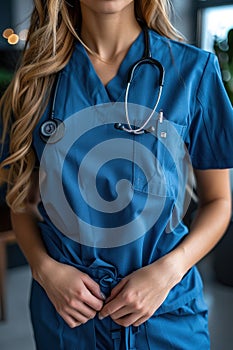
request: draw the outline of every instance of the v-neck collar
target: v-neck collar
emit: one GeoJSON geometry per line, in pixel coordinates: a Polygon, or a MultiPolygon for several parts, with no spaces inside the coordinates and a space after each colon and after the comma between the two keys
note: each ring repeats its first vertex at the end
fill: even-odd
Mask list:
{"type": "Polygon", "coordinates": [[[144,50],[144,37],[142,30],[130,47],[126,55],[122,61],[116,74],[106,85],[104,85],[96,72],[92,63],[86,51],[86,50],[80,42],[77,42],[76,48],[81,55],[78,63],[79,67],[86,72],[86,80],[85,85],[87,89],[87,92],[94,101],[92,103],[99,103],[117,102],[121,101],[127,86],[128,74],[129,70],[134,63],[143,56],[144,50]]]}

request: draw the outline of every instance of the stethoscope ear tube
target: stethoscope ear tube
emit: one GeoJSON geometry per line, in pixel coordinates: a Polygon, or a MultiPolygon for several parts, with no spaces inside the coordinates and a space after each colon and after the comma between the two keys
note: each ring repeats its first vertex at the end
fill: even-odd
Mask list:
{"type": "MultiPolygon", "coordinates": [[[[149,37],[148,32],[148,28],[143,24],[143,28],[145,39],[145,51],[143,57],[134,64],[129,71],[128,80],[125,96],[125,113],[127,125],[115,124],[115,128],[137,135],[144,133],[147,126],[152,117],[155,112],[160,101],[164,83],[165,72],[164,68],[160,62],[155,59],[151,57],[149,37]],[[135,71],[139,66],[144,64],[149,64],[154,66],[159,69],[159,89],[157,99],[155,103],[154,107],[151,113],[141,127],[135,129],[131,126],[128,108],[128,97],[131,83],[133,79],[135,71]]],[[[59,141],[64,135],[65,131],[65,127],[64,122],[55,117],[55,107],[59,85],[61,77],[61,73],[58,73],[57,80],[55,84],[54,96],[53,98],[52,109],[50,119],[42,123],[40,127],[40,136],[42,140],[46,143],[55,143],[59,141]]]]}
{"type": "Polygon", "coordinates": [[[136,69],[141,65],[149,63],[149,64],[154,65],[158,68],[160,73],[159,76],[159,86],[163,86],[164,84],[165,71],[164,68],[160,62],[150,57],[146,57],[136,62],[130,70],[129,73],[128,82],[129,84],[132,82],[134,75],[136,69]]]}
{"type": "Polygon", "coordinates": [[[161,96],[163,88],[165,75],[165,70],[161,63],[157,60],[151,57],[149,41],[148,29],[143,25],[143,30],[145,38],[145,51],[144,56],[133,65],[129,71],[128,80],[125,96],[125,112],[127,124],[127,128],[124,125],[117,129],[119,129],[137,135],[144,133],[145,129],[152,117],[155,112],[160,101],[161,96]],[[149,64],[158,68],[159,72],[159,87],[158,96],[153,109],[151,113],[141,127],[137,128],[132,128],[130,121],[128,107],[128,97],[131,83],[133,79],[136,70],[139,66],[144,64],[149,64]]]}

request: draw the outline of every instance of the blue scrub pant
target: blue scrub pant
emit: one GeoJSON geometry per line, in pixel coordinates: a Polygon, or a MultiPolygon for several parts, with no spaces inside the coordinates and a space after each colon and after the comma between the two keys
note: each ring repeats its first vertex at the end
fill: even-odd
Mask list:
{"type": "Polygon", "coordinates": [[[32,286],[30,304],[31,316],[37,350],[167,350],[171,349],[178,350],[210,350],[208,328],[207,311],[205,303],[203,302],[202,295],[177,310],[164,314],[152,316],[147,322],[138,327],[121,327],[115,323],[108,317],[100,321],[97,317],[83,325],[72,329],[65,322],[59,315],[51,303],[42,287],[33,279],[32,286]]]}

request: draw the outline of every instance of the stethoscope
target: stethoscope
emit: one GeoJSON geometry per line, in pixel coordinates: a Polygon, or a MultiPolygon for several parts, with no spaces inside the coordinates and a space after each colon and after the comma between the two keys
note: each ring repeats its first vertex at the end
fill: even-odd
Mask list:
{"type": "MultiPolygon", "coordinates": [[[[164,82],[165,70],[161,63],[152,57],[150,48],[148,28],[143,25],[142,27],[144,32],[145,46],[143,57],[135,63],[133,65],[130,69],[129,72],[124,104],[125,110],[126,124],[117,123],[113,124],[116,129],[125,131],[125,132],[137,135],[149,132],[151,131],[146,129],[146,128],[157,108],[161,98],[164,82]],[[143,64],[149,64],[155,66],[159,71],[159,87],[157,99],[154,107],[152,111],[148,117],[145,121],[140,127],[136,128],[131,126],[128,108],[128,99],[130,88],[131,83],[133,80],[136,69],[143,64]]],[[[44,142],[54,143],[60,140],[64,135],[65,130],[65,126],[63,122],[55,117],[55,107],[57,96],[59,84],[61,78],[61,74],[59,73],[55,87],[53,100],[52,107],[52,111],[49,119],[42,124],[40,128],[40,136],[44,142]]],[[[163,114],[160,110],[159,117],[161,122],[163,118],[163,114]]]]}

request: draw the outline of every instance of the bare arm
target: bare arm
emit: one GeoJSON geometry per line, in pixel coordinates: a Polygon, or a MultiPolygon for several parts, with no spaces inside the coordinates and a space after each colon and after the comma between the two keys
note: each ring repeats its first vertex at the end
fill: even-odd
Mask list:
{"type": "Polygon", "coordinates": [[[41,237],[37,223],[38,219],[35,200],[38,200],[38,184],[34,186],[36,182],[33,181],[34,185],[31,187],[35,190],[31,194],[29,200],[28,213],[22,214],[11,213],[12,221],[12,225],[19,244],[31,268],[32,274],[34,278],[44,289],[57,311],[64,319],[71,328],[75,327],[86,322],[95,316],[97,311],[101,309],[103,305],[103,297],[101,293],[99,285],[86,274],[71,266],[60,263],[51,258],[47,252],[41,237]]]}
{"type": "Polygon", "coordinates": [[[195,264],[200,260],[213,248],[223,235],[229,223],[231,212],[231,195],[229,174],[229,170],[210,170],[200,171],[201,170],[195,172],[199,197],[199,205],[197,214],[191,226],[190,233],[177,249],[173,251],[174,257],[176,254],[181,263],[182,274],[184,274],[195,264]]]}
{"type": "Polygon", "coordinates": [[[151,264],[136,271],[123,279],[113,290],[109,299],[107,299],[106,304],[100,313],[100,318],[110,315],[116,323],[125,326],[133,325],[137,326],[148,320],[158,308],[166,298],[169,292],[182,278],[188,270],[208,253],[212,249],[222,236],[229,222],[231,211],[231,202],[229,172],[228,170],[207,170],[205,171],[196,171],[196,175],[198,190],[200,201],[198,211],[189,233],[184,240],[180,243],[178,247],[160,259],[151,264]]]}
{"type": "Polygon", "coordinates": [[[30,265],[33,277],[39,282],[43,273],[47,268],[54,261],[48,255],[40,235],[40,232],[37,223],[37,221],[41,219],[37,210],[37,205],[40,201],[39,186],[38,187],[39,179],[39,175],[37,171],[35,171],[32,176],[32,182],[27,205],[28,207],[27,213],[23,213],[17,214],[11,211],[11,218],[12,226],[16,236],[18,243],[26,258],[30,265]]]}
{"type": "Polygon", "coordinates": [[[46,271],[48,266],[53,263],[53,259],[49,257],[41,238],[36,219],[34,215],[30,213],[22,213],[18,214],[11,212],[11,218],[13,229],[15,233],[17,241],[27,260],[31,268],[32,274],[34,279],[40,282],[41,278],[43,275],[43,271],[46,271]]]}

